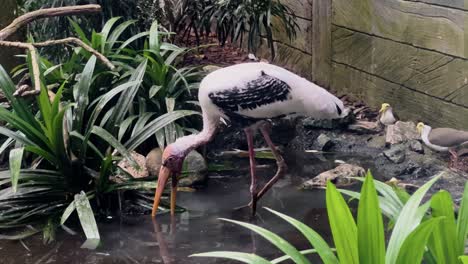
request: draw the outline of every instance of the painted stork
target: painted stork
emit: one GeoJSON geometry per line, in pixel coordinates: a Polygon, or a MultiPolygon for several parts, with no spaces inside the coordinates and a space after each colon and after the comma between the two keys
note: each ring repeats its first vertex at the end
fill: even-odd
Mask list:
{"type": "Polygon", "coordinates": [[[203,115],[203,128],[200,133],[179,138],[176,142],[167,146],[164,151],[155,194],[152,215],[155,216],[165,186],[169,178],[172,177],[171,203],[171,214],[174,214],[177,184],[177,177],[180,175],[184,159],[189,152],[198,147],[207,143],[213,138],[221,119],[228,121],[234,126],[242,127],[247,137],[250,161],[251,187],[250,185],[251,200],[250,204],[253,216],[255,214],[257,201],[271,188],[284,173],[287,166],[269,136],[268,120],[285,117],[289,115],[299,115],[310,116],[317,119],[332,119],[344,117],[348,111],[341,100],[317,85],[287,70],[277,66],[260,62],[238,64],[217,70],[207,75],[201,82],[198,96],[203,115]],[[275,157],[278,167],[277,172],[262,189],[258,190],[255,169],[255,156],[253,142],[253,136],[258,128],[275,157]]]}

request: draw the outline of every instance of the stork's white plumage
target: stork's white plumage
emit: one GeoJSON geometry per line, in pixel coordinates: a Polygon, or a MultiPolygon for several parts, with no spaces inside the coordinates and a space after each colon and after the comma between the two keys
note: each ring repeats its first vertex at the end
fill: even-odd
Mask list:
{"type": "Polygon", "coordinates": [[[270,64],[260,62],[239,64],[217,70],[206,76],[201,82],[198,96],[203,115],[203,130],[198,134],[180,138],[174,143],[168,146],[163,153],[163,161],[159,175],[152,215],[155,215],[164,186],[168,178],[172,174],[171,213],[174,213],[177,177],[180,173],[185,156],[192,150],[210,141],[216,131],[217,126],[221,119],[228,120],[232,125],[243,127],[248,140],[252,180],[251,189],[252,199],[251,204],[253,213],[255,213],[256,201],[261,198],[282,175],[286,168],[284,161],[271,140],[264,120],[284,117],[290,115],[301,115],[308,116],[318,119],[332,119],[344,117],[348,111],[344,106],[342,101],[319,86],[283,68],[270,64]],[[253,146],[253,133],[259,128],[277,161],[278,170],[274,177],[258,192],[256,183],[254,153],[253,146]]]}

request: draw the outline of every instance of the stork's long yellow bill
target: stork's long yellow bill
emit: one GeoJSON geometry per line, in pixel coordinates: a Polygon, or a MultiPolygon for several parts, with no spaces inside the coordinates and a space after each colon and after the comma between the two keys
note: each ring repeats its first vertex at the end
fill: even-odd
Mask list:
{"type": "MultiPolygon", "coordinates": [[[[161,166],[160,171],[158,175],[158,180],[156,188],[155,193],[154,201],[152,211],[152,217],[155,217],[156,214],[158,209],[161,198],[162,195],[166,184],[168,180],[171,175],[172,174],[170,170],[164,166],[161,166]]],[[[171,195],[170,206],[171,215],[175,214],[176,195],[177,189],[177,181],[174,176],[173,179],[171,191],[171,195]]]]}

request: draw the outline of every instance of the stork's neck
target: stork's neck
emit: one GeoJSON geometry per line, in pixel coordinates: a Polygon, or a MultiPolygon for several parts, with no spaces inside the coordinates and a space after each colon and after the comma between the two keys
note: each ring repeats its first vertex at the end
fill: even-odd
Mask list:
{"type": "Polygon", "coordinates": [[[201,132],[197,134],[194,134],[182,137],[176,140],[171,146],[174,149],[181,153],[185,156],[191,151],[202,145],[207,144],[213,137],[217,129],[219,118],[218,116],[213,116],[203,112],[203,128],[201,132]]]}

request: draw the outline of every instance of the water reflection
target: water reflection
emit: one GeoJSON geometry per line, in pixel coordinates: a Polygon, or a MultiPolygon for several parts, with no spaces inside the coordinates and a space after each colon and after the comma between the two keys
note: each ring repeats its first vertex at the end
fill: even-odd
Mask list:
{"type": "MultiPolygon", "coordinates": [[[[329,240],[330,236],[326,213],[324,191],[298,191],[296,185],[302,180],[295,175],[307,175],[311,173],[308,168],[314,163],[307,161],[301,166],[291,167],[290,174],[284,179],[278,182],[272,190],[259,202],[258,217],[251,221],[249,208],[241,210],[233,209],[249,202],[249,177],[245,176],[226,178],[212,177],[205,189],[191,193],[180,193],[178,203],[191,210],[171,218],[169,215],[161,215],[153,220],[149,216],[127,217],[100,224],[102,246],[94,251],[79,249],[85,238],[81,235],[72,236],[60,231],[57,238],[59,242],[51,245],[43,245],[40,236],[24,241],[29,251],[17,242],[0,242],[1,264],[16,263],[56,263],[79,264],[162,263],[166,264],[181,263],[187,264],[204,263],[232,263],[225,260],[187,257],[194,253],[225,250],[255,253],[270,259],[281,256],[280,252],[265,240],[242,227],[218,219],[225,218],[252,222],[270,230],[285,238],[300,250],[310,248],[308,242],[290,225],[262,208],[265,206],[289,215],[305,223],[329,240]]],[[[328,169],[334,166],[333,163],[321,163],[322,169],[328,169]]],[[[273,171],[265,170],[262,175],[266,181],[273,171]]],[[[351,157],[363,161],[360,157],[351,157]]],[[[314,258],[312,263],[319,263],[314,258]]],[[[81,230],[76,230],[79,235],[81,230]]]]}

